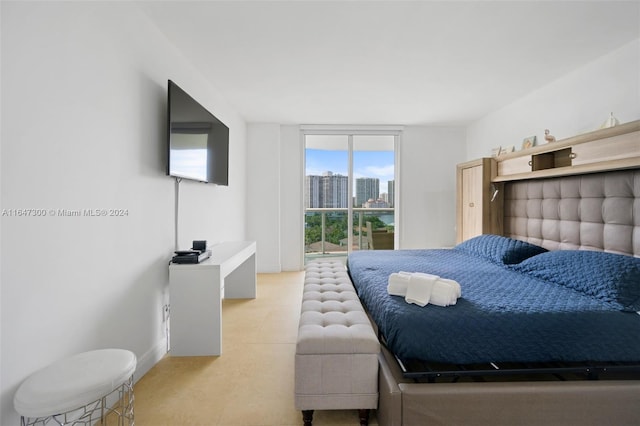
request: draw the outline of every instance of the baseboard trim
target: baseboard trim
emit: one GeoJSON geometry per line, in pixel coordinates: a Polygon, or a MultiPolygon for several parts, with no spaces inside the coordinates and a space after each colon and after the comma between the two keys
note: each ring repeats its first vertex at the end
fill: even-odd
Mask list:
{"type": "Polygon", "coordinates": [[[273,263],[269,264],[266,264],[258,265],[257,269],[257,273],[278,273],[282,272],[282,268],[280,264],[278,263],[273,263]]]}
{"type": "Polygon", "coordinates": [[[153,347],[146,352],[138,359],[136,371],[134,375],[134,382],[136,382],[141,378],[156,364],[167,354],[167,343],[166,338],[160,341],[153,347]]]}

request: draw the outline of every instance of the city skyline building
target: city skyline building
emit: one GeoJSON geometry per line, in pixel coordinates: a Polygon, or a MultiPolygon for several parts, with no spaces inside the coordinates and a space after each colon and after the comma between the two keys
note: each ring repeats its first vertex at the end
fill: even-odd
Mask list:
{"type": "Polygon", "coordinates": [[[365,177],[363,178],[356,178],[356,201],[354,207],[361,207],[370,199],[377,200],[379,197],[379,178],[371,178],[365,177]]]}
{"type": "Polygon", "coordinates": [[[306,175],[305,208],[348,208],[348,196],[349,192],[348,181],[348,177],[340,174],[334,174],[330,171],[325,171],[322,176],[316,175],[306,175]]]}
{"type": "Polygon", "coordinates": [[[304,202],[305,208],[317,208],[321,206],[321,184],[322,176],[314,175],[307,175],[305,184],[306,188],[305,195],[305,200],[304,202]]]}
{"type": "MultiPolygon", "coordinates": [[[[305,208],[347,208],[350,191],[347,176],[329,171],[325,171],[320,175],[306,175],[305,208]]],[[[356,178],[356,193],[353,197],[353,206],[356,208],[368,207],[369,208],[379,207],[388,208],[394,206],[395,181],[393,180],[386,182],[388,193],[379,193],[380,182],[378,178],[362,177],[364,178],[356,178]],[[384,206],[378,201],[384,201],[384,206]]]]}

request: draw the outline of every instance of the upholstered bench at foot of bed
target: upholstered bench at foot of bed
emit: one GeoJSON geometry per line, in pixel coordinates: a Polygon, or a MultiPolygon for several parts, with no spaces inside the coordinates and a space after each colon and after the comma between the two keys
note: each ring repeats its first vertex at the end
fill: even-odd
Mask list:
{"type": "Polygon", "coordinates": [[[313,410],[360,409],[360,425],[367,425],[369,409],[377,409],[378,397],[378,354],[380,350],[378,339],[357,295],[344,266],[341,262],[318,261],[308,264],[305,270],[305,279],[295,358],[295,407],[303,412],[304,425],[311,426],[313,410]]]}

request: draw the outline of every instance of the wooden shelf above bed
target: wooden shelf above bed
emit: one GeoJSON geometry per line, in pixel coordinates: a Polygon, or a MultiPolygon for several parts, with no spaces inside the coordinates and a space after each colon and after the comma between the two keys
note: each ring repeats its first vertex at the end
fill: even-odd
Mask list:
{"type": "Polygon", "coordinates": [[[495,159],[497,166],[497,172],[492,181],[497,182],[571,175],[640,167],[640,119],[624,124],[599,130],[516,152],[506,154],[495,159]]]}

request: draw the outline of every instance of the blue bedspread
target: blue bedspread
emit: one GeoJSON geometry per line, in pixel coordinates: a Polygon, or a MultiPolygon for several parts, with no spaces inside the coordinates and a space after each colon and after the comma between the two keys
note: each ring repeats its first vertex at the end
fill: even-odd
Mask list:
{"type": "Polygon", "coordinates": [[[539,279],[513,269],[455,249],[429,250],[362,251],[352,253],[348,259],[348,269],[361,300],[377,325],[391,351],[402,359],[418,359],[427,361],[460,364],[495,362],[543,362],[554,361],[575,362],[594,361],[640,362],[640,315],[634,312],[622,312],[617,305],[591,297],[575,290],[539,279]],[[462,296],[455,305],[447,307],[428,305],[424,307],[406,303],[402,297],[389,295],[386,290],[390,273],[401,271],[424,272],[459,281],[462,288],[462,296]]]}

